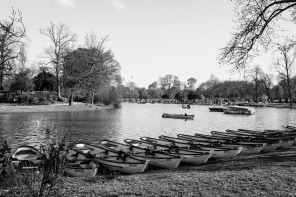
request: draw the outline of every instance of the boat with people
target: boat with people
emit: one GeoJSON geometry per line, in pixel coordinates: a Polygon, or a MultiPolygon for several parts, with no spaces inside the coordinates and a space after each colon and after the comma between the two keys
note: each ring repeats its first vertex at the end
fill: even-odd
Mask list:
{"type": "Polygon", "coordinates": [[[193,120],[195,115],[189,115],[185,113],[186,114],[175,114],[163,113],[162,118],[171,118],[178,119],[182,119],[189,120],[187,119],[193,120]]]}
{"type": "MultiPolygon", "coordinates": [[[[155,167],[168,169],[172,169],[177,168],[180,163],[182,158],[179,156],[174,155],[154,150],[149,148],[145,148],[139,147],[135,145],[127,143],[128,144],[124,144],[108,140],[102,140],[100,143],[108,149],[112,149],[114,151],[121,151],[130,156],[138,159],[141,160],[149,161],[149,165],[155,167]]],[[[125,142],[129,142],[132,140],[126,139],[125,142]]]]}
{"type": "Polygon", "coordinates": [[[191,108],[190,104],[182,104],[182,108],[185,109],[190,109],[191,108]]]}
{"type": "Polygon", "coordinates": [[[223,111],[227,108],[223,107],[209,107],[210,112],[225,112],[223,111]]]}
{"type": "Polygon", "coordinates": [[[247,115],[251,115],[255,113],[255,109],[250,107],[238,106],[227,106],[224,110],[224,114],[236,114],[247,115]]]}

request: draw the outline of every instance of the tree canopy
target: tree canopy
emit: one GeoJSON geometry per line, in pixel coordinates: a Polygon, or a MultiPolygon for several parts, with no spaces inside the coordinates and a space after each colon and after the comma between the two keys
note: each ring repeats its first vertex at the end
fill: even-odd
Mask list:
{"type": "Polygon", "coordinates": [[[296,14],[296,0],[280,0],[276,1],[272,0],[234,0],[235,4],[235,12],[237,17],[237,21],[238,25],[235,32],[233,34],[231,39],[223,49],[222,47],[218,60],[219,58],[220,63],[228,64],[232,65],[236,68],[240,69],[246,67],[247,63],[264,50],[267,50],[270,46],[270,44],[275,36],[275,32],[279,21],[295,20],[296,14]]]}
{"type": "Polygon", "coordinates": [[[13,8],[12,14],[9,18],[9,20],[0,21],[0,89],[3,89],[3,81],[6,76],[10,76],[11,75],[15,65],[15,60],[17,60],[18,59],[22,49],[24,49],[20,46],[24,46],[24,42],[23,41],[26,35],[26,29],[23,22],[22,15],[20,11],[16,12],[13,8]]]}

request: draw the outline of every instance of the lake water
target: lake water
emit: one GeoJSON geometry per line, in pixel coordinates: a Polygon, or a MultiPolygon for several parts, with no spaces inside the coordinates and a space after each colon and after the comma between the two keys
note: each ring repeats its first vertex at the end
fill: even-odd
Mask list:
{"type": "Polygon", "coordinates": [[[129,138],[138,139],[145,136],[154,137],[161,135],[175,136],[180,133],[187,134],[201,133],[208,134],[213,130],[220,131],[224,131],[227,129],[237,129],[239,128],[260,130],[265,129],[282,129],[282,125],[296,125],[296,109],[264,108],[256,108],[256,113],[250,116],[244,115],[236,115],[224,114],[220,112],[209,112],[209,106],[199,105],[192,105],[190,109],[182,109],[181,105],[171,104],[147,104],[123,103],[121,108],[96,111],[72,112],[20,113],[0,114],[0,142],[6,139],[13,148],[21,144],[37,145],[53,138],[53,133],[47,132],[46,127],[59,132],[69,133],[72,140],[80,139],[96,143],[103,139],[107,139],[122,142],[123,139],[129,138]],[[194,120],[185,120],[162,118],[162,113],[180,113],[195,114],[194,120]]]}

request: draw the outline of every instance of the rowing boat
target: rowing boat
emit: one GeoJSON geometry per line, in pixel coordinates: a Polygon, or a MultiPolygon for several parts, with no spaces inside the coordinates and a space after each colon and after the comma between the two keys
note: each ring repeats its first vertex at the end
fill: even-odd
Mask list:
{"type": "Polygon", "coordinates": [[[175,138],[163,135],[159,136],[159,138],[171,141],[173,141],[175,146],[181,147],[183,148],[187,147],[190,149],[201,151],[207,151],[205,152],[212,151],[212,155],[211,158],[216,159],[222,159],[234,157],[241,151],[241,148],[228,148],[219,146],[211,145],[200,144],[199,142],[195,142],[188,138],[182,139],[182,135],[180,133],[178,137],[179,138],[175,138]],[[180,135],[180,139],[179,137],[180,135]]]}
{"type": "Polygon", "coordinates": [[[168,153],[176,155],[183,157],[182,158],[181,162],[186,163],[195,164],[199,164],[207,162],[208,160],[212,155],[211,153],[202,151],[192,150],[185,149],[179,148],[174,147],[172,143],[168,141],[160,139],[148,137],[141,137],[140,140],[150,144],[153,145],[158,145],[169,148],[167,149],[169,150],[164,150],[168,153]]]}
{"type": "Polygon", "coordinates": [[[71,176],[76,177],[92,177],[96,176],[97,172],[98,172],[99,164],[89,155],[77,149],[75,149],[69,148],[66,158],[67,158],[67,163],[65,167],[65,173],[71,176]]]}
{"type": "Polygon", "coordinates": [[[118,152],[114,150],[106,148],[107,147],[102,146],[98,146],[88,143],[82,142],[78,142],[74,147],[92,156],[93,156],[94,160],[102,166],[110,170],[115,170],[123,173],[130,174],[135,174],[144,172],[148,165],[149,161],[139,160],[141,159],[134,158],[123,152],[118,152]]]}
{"type": "Polygon", "coordinates": [[[32,146],[26,145],[21,145],[14,151],[10,157],[10,161],[11,160],[13,165],[18,167],[21,169],[37,169],[42,160],[42,156],[41,152],[32,146]]]}
{"type": "Polygon", "coordinates": [[[114,151],[121,151],[135,158],[142,160],[149,161],[149,165],[156,167],[168,169],[173,169],[178,167],[182,158],[179,156],[164,153],[164,152],[157,151],[147,148],[142,148],[132,144],[128,143],[132,141],[129,139],[125,139],[127,140],[123,140],[128,144],[124,144],[108,140],[102,140],[101,143],[105,147],[114,151]]]}
{"type": "MultiPolygon", "coordinates": [[[[239,154],[252,154],[259,153],[266,144],[262,143],[254,143],[242,142],[239,141],[235,142],[231,142],[227,143],[221,142],[219,143],[221,147],[230,148],[237,148],[241,147],[241,152],[240,150],[239,154]]],[[[198,137],[187,135],[185,135],[179,134],[178,137],[179,138],[195,140],[197,144],[198,143],[208,145],[212,144],[214,142],[210,141],[201,141],[198,137]]]]}
{"type": "Polygon", "coordinates": [[[173,114],[163,113],[162,118],[167,118],[182,119],[186,119],[186,120],[188,119],[193,120],[195,115],[187,115],[186,113],[184,114],[173,114]]]}
{"type": "Polygon", "coordinates": [[[279,141],[279,144],[277,148],[290,148],[295,142],[295,137],[294,135],[290,136],[289,135],[273,136],[268,136],[268,134],[258,131],[248,130],[242,129],[238,129],[239,133],[240,132],[244,131],[242,132],[253,134],[254,137],[255,135],[255,139],[261,139],[269,141],[279,141]]]}

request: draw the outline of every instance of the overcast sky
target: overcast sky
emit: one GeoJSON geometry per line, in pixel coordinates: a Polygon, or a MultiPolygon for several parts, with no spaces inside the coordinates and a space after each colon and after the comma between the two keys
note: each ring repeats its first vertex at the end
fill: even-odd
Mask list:
{"type": "Polygon", "coordinates": [[[215,75],[221,80],[227,80],[231,77],[228,71],[229,66],[220,66],[217,60],[219,49],[229,41],[234,24],[233,5],[230,0],[0,0],[0,20],[8,19],[13,7],[20,10],[23,14],[23,20],[27,30],[27,34],[30,39],[30,44],[28,48],[28,57],[30,62],[39,60],[44,48],[50,43],[47,37],[39,33],[38,29],[49,27],[50,22],[66,24],[72,32],[77,34],[79,39],[77,45],[82,44],[85,33],[95,32],[100,38],[108,34],[109,38],[108,45],[112,50],[121,66],[121,73],[126,81],[134,81],[137,86],[147,88],[149,84],[168,74],[176,75],[183,82],[192,77],[196,78],[198,83],[208,80],[211,74],[215,75]]]}

